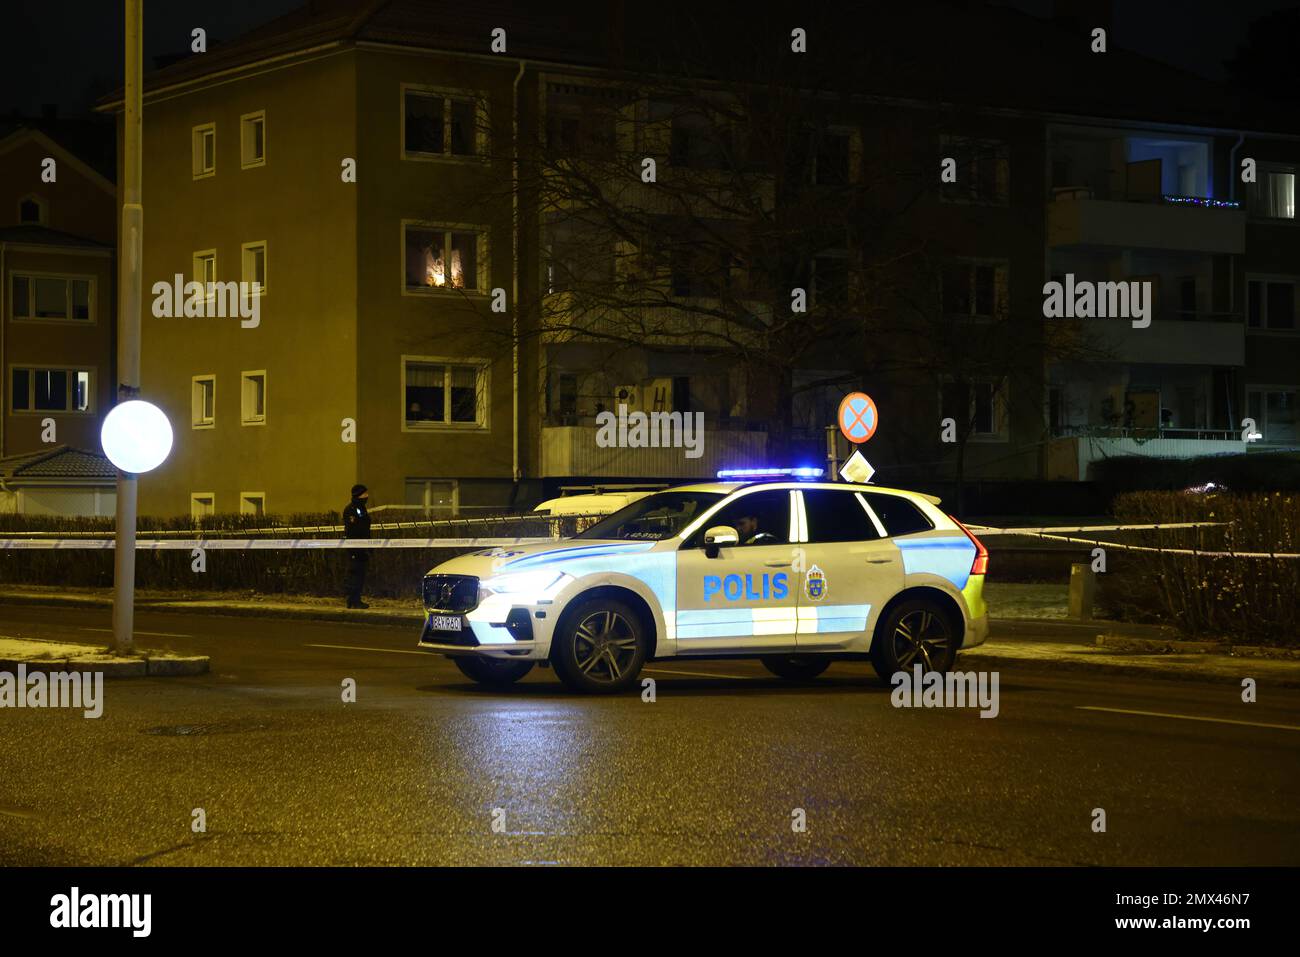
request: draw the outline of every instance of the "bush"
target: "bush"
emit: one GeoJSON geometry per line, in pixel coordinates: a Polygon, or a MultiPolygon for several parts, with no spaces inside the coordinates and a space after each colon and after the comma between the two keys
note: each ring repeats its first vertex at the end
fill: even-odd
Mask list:
{"type": "MultiPolygon", "coordinates": [[[[1137,552],[1108,553],[1108,572],[1100,578],[1102,610],[1130,620],[1168,620],[1189,637],[1227,638],[1244,644],[1300,645],[1300,559],[1243,558],[1137,552]]],[[[1143,542],[1157,547],[1214,551],[1300,553],[1300,495],[1290,493],[1209,495],[1179,492],[1136,492],[1117,496],[1114,505],[1116,521],[1136,523],[1227,522],[1218,528],[1158,530],[1143,542]]]]}

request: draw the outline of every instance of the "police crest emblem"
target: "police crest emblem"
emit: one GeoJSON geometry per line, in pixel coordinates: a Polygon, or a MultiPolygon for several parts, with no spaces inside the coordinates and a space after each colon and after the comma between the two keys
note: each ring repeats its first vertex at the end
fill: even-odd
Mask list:
{"type": "Polygon", "coordinates": [[[813,565],[807,572],[805,578],[805,591],[809,599],[813,601],[820,601],[826,596],[828,586],[825,573],[817,565],[813,565]]]}

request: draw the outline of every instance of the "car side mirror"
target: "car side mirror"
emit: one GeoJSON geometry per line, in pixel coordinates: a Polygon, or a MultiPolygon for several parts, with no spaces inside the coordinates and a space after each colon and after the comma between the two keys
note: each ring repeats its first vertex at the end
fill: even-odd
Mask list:
{"type": "Polygon", "coordinates": [[[715,526],[710,528],[705,532],[704,539],[706,557],[713,558],[718,557],[720,545],[735,545],[739,543],[739,534],[735,528],[730,526],[715,526]]]}

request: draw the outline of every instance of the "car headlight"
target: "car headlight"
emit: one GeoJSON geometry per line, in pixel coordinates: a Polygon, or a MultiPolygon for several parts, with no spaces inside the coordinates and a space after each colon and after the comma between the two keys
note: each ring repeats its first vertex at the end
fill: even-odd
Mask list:
{"type": "Polygon", "coordinates": [[[492,594],[498,594],[535,600],[553,597],[573,578],[569,575],[552,569],[539,570],[502,575],[480,581],[479,588],[479,601],[481,602],[492,594]]]}

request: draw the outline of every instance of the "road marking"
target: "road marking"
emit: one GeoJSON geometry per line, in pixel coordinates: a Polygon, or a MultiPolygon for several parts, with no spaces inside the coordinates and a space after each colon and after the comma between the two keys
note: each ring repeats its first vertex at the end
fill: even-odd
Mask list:
{"type": "Polygon", "coordinates": [[[306,644],[301,647],[323,648],[374,652],[385,653],[395,653],[428,656],[430,656],[431,652],[413,650],[377,648],[371,647],[338,645],[332,644],[306,644]]]}
{"type": "Polygon", "coordinates": [[[1075,706],[1080,710],[1084,710],[1166,718],[1237,725],[1295,731],[1300,731],[1300,726],[1258,722],[1189,715],[1123,709],[1094,706],[1075,706]]]}
{"type": "Polygon", "coordinates": [[[680,671],[656,668],[644,668],[644,672],[651,673],[695,677],[749,680],[763,680],[763,676],[737,675],[733,675],[680,671]]]}
{"type": "MultiPolygon", "coordinates": [[[[192,638],[193,636],[188,634],[168,633],[134,630],[132,634],[156,637],[187,638],[192,638]]],[[[80,626],[84,630],[99,632],[113,633],[113,629],[109,628],[104,628],[80,626]]]]}

